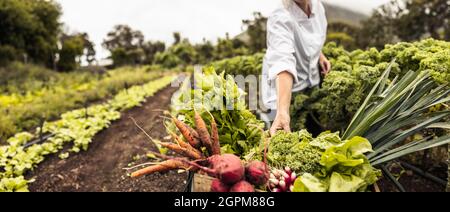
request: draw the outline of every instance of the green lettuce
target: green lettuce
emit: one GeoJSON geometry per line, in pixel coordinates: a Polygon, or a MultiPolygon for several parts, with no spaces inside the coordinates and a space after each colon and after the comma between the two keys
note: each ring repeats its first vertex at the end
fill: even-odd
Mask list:
{"type": "Polygon", "coordinates": [[[325,132],[309,142],[309,145],[313,146],[322,150],[320,162],[320,170],[316,172],[309,172],[303,173],[296,181],[294,185],[294,192],[349,192],[366,191],[369,186],[375,184],[381,174],[380,171],[372,167],[365,154],[372,152],[372,147],[370,143],[367,139],[357,136],[345,141],[341,140],[338,133],[325,132]]]}

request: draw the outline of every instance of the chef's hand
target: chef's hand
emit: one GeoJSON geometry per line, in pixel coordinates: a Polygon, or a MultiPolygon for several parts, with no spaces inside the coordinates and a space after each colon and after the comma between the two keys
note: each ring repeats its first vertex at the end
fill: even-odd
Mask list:
{"type": "Polygon", "coordinates": [[[320,66],[322,71],[321,73],[324,75],[327,75],[331,70],[331,64],[329,60],[328,60],[324,54],[321,54],[319,61],[320,66]]]}
{"type": "Polygon", "coordinates": [[[291,132],[290,125],[290,117],[289,113],[285,112],[277,112],[277,114],[272,126],[270,130],[270,135],[273,136],[277,133],[277,131],[283,130],[287,132],[291,132]]]}

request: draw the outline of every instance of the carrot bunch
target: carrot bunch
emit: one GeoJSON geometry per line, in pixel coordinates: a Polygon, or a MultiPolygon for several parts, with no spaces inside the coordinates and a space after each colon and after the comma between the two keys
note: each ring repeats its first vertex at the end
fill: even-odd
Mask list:
{"type": "Polygon", "coordinates": [[[218,130],[214,117],[210,114],[211,118],[211,132],[209,132],[206,123],[197,111],[195,111],[195,130],[188,125],[171,115],[171,119],[185,140],[176,134],[171,132],[170,135],[174,142],[158,142],[159,145],[182,155],[182,158],[170,158],[158,164],[150,166],[134,172],[131,175],[132,178],[140,177],[145,175],[179,169],[184,169],[189,170],[203,168],[197,162],[206,161],[208,157],[221,154],[218,130]],[[206,151],[202,151],[203,147],[206,151]]]}

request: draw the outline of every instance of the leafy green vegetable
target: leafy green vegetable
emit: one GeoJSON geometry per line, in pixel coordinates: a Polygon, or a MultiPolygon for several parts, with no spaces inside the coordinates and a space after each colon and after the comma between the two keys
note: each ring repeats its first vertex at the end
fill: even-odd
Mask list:
{"type": "Polygon", "coordinates": [[[332,64],[333,71],[326,76],[321,88],[316,88],[308,93],[299,93],[300,97],[293,96],[294,99],[291,110],[293,127],[296,131],[306,128],[308,115],[313,116],[320,126],[325,130],[339,131],[343,132],[366,97],[368,93],[388,66],[396,58],[396,62],[392,64],[391,72],[388,78],[390,82],[397,76],[401,78],[410,70],[419,72],[426,71],[430,73],[432,79],[439,84],[444,84],[450,82],[450,42],[427,39],[418,42],[408,43],[403,42],[392,45],[388,45],[380,51],[372,48],[366,51],[360,50],[349,52],[333,43],[328,43],[323,50],[324,54],[327,55],[332,64]]]}
{"type": "Polygon", "coordinates": [[[269,147],[269,153],[267,157],[271,166],[276,167],[283,167],[288,166],[294,171],[301,173],[309,172],[314,173],[319,171],[321,167],[320,166],[321,152],[319,148],[311,145],[312,135],[305,130],[301,130],[303,131],[293,133],[289,133],[282,131],[278,132],[271,140],[269,147]]]}
{"type": "MultiPolygon", "coordinates": [[[[189,125],[194,126],[194,109],[200,112],[207,110],[211,112],[219,128],[220,141],[223,153],[230,153],[244,156],[252,152],[258,152],[259,150],[262,137],[262,129],[264,125],[259,119],[247,109],[244,99],[245,94],[237,85],[232,77],[223,73],[218,75],[213,67],[203,69],[203,73],[197,73],[194,75],[196,83],[195,89],[191,89],[190,85],[190,81],[186,81],[175,96],[175,100],[172,104],[172,110],[176,117],[182,118],[189,125]]],[[[208,113],[204,112],[200,116],[209,124],[211,118],[208,113]]]]}
{"type": "Polygon", "coordinates": [[[270,165],[277,167],[289,167],[294,171],[300,174],[294,185],[294,191],[301,192],[322,192],[326,191],[335,192],[347,192],[366,191],[368,187],[376,182],[381,173],[371,166],[365,154],[372,152],[372,147],[367,139],[360,137],[354,137],[349,140],[341,140],[338,133],[325,132],[314,139],[307,131],[303,130],[295,133],[278,132],[271,140],[268,157],[270,165]]]}

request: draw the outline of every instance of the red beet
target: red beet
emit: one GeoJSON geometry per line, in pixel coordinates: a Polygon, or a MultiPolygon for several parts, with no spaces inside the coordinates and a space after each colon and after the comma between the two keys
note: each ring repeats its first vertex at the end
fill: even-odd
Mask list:
{"type": "Polygon", "coordinates": [[[222,182],[218,179],[217,178],[213,180],[211,186],[211,192],[229,192],[230,188],[230,187],[222,182]]]}
{"type": "Polygon", "coordinates": [[[255,192],[254,186],[249,183],[250,182],[245,181],[241,181],[237,183],[230,189],[230,192],[255,192]]]}
{"type": "Polygon", "coordinates": [[[217,155],[213,156],[208,159],[211,168],[222,182],[228,185],[232,185],[240,181],[244,178],[245,170],[239,157],[236,156],[231,154],[226,154],[222,155],[217,155]]]}
{"type": "Polygon", "coordinates": [[[260,161],[253,161],[247,165],[246,170],[246,180],[254,185],[258,186],[266,184],[268,182],[270,175],[268,166],[264,163],[260,161]]]}

